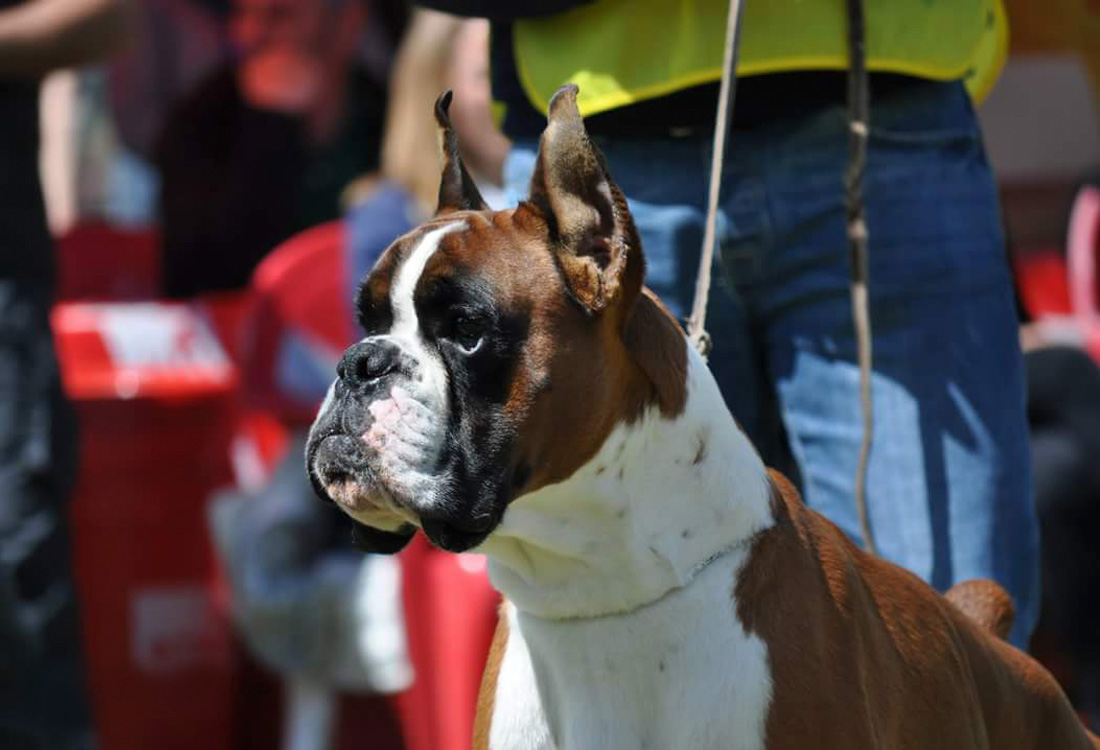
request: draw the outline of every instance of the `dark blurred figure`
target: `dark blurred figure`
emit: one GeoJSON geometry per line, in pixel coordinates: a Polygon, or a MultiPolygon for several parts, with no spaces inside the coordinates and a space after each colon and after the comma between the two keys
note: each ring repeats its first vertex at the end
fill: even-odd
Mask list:
{"type": "Polygon", "coordinates": [[[77,604],[72,580],[67,502],[75,472],[76,432],[72,410],[63,395],[48,322],[54,275],[53,252],[38,175],[38,92],[40,79],[50,71],[99,59],[126,39],[129,15],[128,0],[0,0],[0,748],[7,750],[94,748],[91,714],[85,690],[77,604]]]}
{"type": "Polygon", "coordinates": [[[194,0],[141,0],[136,19],[137,27],[134,42],[126,53],[117,57],[108,70],[110,106],[119,140],[141,159],[151,159],[157,141],[163,132],[168,116],[180,101],[191,93],[216,68],[225,62],[229,52],[223,20],[194,0]]]}
{"type": "Polygon", "coordinates": [[[338,217],[340,192],[356,175],[377,168],[385,101],[384,90],[359,67],[358,45],[364,28],[366,7],[360,0],[235,0],[230,31],[238,54],[237,60],[218,69],[170,115],[155,157],[162,179],[161,210],[164,247],[163,286],[169,296],[190,296],[201,292],[243,288],[258,262],[279,243],[303,228],[338,217]]]}
{"type": "Polygon", "coordinates": [[[1042,537],[1042,610],[1041,628],[1072,662],[1069,671],[1058,670],[1072,701],[1095,722],[1100,718],[1100,547],[1095,540],[1100,528],[1100,369],[1082,348],[1054,344],[1033,349],[1026,354],[1029,398],[1028,408],[1035,487],[1042,537]]]}
{"type": "MultiPolygon", "coordinates": [[[[1085,180],[1078,190],[1070,210],[1064,256],[1066,285],[1071,308],[1067,311],[1043,309],[1041,297],[1022,293],[1018,305],[1022,322],[1021,337],[1027,370],[1029,419],[1035,493],[1041,529],[1042,585],[1041,617],[1033,646],[1036,654],[1052,669],[1074,704],[1094,728],[1100,728],[1100,547],[1095,540],[1100,529],[1100,348],[1100,289],[1096,284],[1100,255],[1100,174],[1085,180]]],[[[1022,265],[1017,272],[1020,288],[1034,287],[1022,265]]]]}

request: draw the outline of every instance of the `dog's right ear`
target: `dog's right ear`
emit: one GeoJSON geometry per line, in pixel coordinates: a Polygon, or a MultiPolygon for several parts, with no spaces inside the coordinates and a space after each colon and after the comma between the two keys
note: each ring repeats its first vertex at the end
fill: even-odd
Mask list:
{"type": "Polygon", "coordinates": [[[453,97],[452,93],[449,89],[437,99],[435,105],[435,115],[439,129],[443,164],[436,215],[465,210],[486,210],[488,207],[463,163],[460,156],[457,136],[449,119],[449,107],[453,97]]]}
{"type": "Polygon", "coordinates": [[[354,521],[352,536],[353,542],[357,548],[365,552],[375,554],[394,554],[402,550],[411,541],[417,529],[411,525],[406,525],[395,531],[383,531],[354,521]]]}

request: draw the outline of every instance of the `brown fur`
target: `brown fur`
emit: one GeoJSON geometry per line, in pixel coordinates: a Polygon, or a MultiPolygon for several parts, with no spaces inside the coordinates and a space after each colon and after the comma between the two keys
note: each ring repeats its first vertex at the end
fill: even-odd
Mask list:
{"type": "Polygon", "coordinates": [[[1007,638],[1015,619],[1015,607],[1007,592],[993,581],[985,579],[976,579],[958,583],[945,593],[945,598],[957,607],[973,621],[1003,640],[1007,638]]]}
{"type": "Polygon", "coordinates": [[[988,748],[1028,750],[1090,748],[1085,732],[1054,679],[1036,662],[981,628],[912,574],[861,551],[829,521],[807,509],[788,481],[773,471],[775,525],[755,538],[749,562],[736,581],[737,616],[747,631],[757,634],[768,644],[774,695],[767,723],[767,745],[770,750],[802,748],[988,748]]]}
{"type": "Polygon", "coordinates": [[[478,697],[478,710],[475,718],[473,750],[489,750],[489,744],[492,714],[495,706],[495,698],[499,674],[507,644],[508,632],[508,622],[503,603],[499,613],[498,622],[490,648],[478,697]]]}
{"type": "Polygon", "coordinates": [[[445,235],[420,276],[418,291],[443,278],[464,272],[492,284],[493,297],[503,309],[528,315],[527,341],[512,374],[504,411],[521,437],[513,460],[532,469],[519,494],[564,480],[593,456],[616,425],[636,419],[651,405],[670,418],[682,412],[686,399],[687,344],[676,322],[652,293],[642,288],[644,265],[640,241],[624,199],[586,135],[575,105],[575,91],[567,91],[552,103],[550,124],[541,141],[539,164],[531,185],[531,200],[509,211],[479,211],[480,198],[462,166],[446,112],[447,98],[441,98],[436,111],[444,143],[444,165],[438,215],[392,245],[372,273],[367,288],[370,298],[383,305],[399,260],[424,234],[450,221],[466,221],[466,230],[445,235]]]}
{"type": "MultiPolygon", "coordinates": [[[[1041,665],[1000,639],[1007,629],[1004,592],[992,582],[978,581],[957,585],[950,598],[964,604],[955,606],[907,571],[860,551],[834,524],[805,507],[793,486],[781,475],[772,471],[774,526],[754,538],[750,558],[734,585],[739,624],[767,642],[774,692],[766,725],[767,750],[861,750],[925,750],[932,748],[1019,750],[1100,750],[1100,740],[1083,728],[1057,683],[1041,665]]],[[[507,620],[500,618],[479,696],[475,750],[487,750],[497,680],[508,637],[507,620]]]]}
{"type": "Polygon", "coordinates": [[[533,206],[525,204],[510,212],[451,214],[447,220],[466,219],[470,230],[447,235],[425,268],[420,285],[457,272],[471,272],[493,284],[494,296],[505,309],[526,309],[531,319],[527,344],[514,372],[504,412],[523,426],[518,458],[534,469],[525,492],[565,479],[592,458],[617,424],[636,419],[649,405],[656,405],[667,418],[680,414],[686,402],[687,345],[674,319],[648,290],[638,295],[623,329],[611,316],[590,316],[568,297],[545,244],[546,222],[533,206]],[[543,284],[530,285],[532,273],[545,280],[543,284]]]}

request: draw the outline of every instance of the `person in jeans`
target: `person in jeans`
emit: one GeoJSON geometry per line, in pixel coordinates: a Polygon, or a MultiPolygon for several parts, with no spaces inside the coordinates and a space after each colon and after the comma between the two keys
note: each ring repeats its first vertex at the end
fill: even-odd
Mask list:
{"type": "MultiPolygon", "coordinates": [[[[1022,366],[998,200],[972,105],[995,81],[1006,51],[1006,23],[998,0],[964,0],[954,3],[866,3],[871,129],[865,189],[869,243],[874,365],[872,391],[875,420],[867,492],[870,525],[880,555],[913,571],[940,590],[968,578],[991,577],[1008,589],[1018,609],[1011,641],[1025,647],[1039,611],[1037,527],[1032,498],[1022,366]]],[[[723,169],[714,278],[706,323],[715,345],[709,360],[727,402],[768,463],[796,475],[807,503],[861,542],[853,486],[862,432],[843,192],[847,154],[845,5],[821,0],[745,3],[732,138],[723,169]]],[[[702,239],[727,0],[481,0],[421,0],[423,5],[458,14],[486,16],[492,21],[494,96],[504,107],[503,130],[514,142],[504,169],[506,187],[517,200],[526,194],[549,97],[559,85],[576,82],[588,129],[627,198],[648,258],[647,282],[680,318],[690,312],[702,239]]]]}
{"type": "Polygon", "coordinates": [[[129,0],[0,0],[0,747],[10,750],[65,750],[95,747],[94,731],[85,686],[77,604],[72,580],[67,502],[75,473],[76,433],[72,411],[62,392],[49,324],[53,276],[52,248],[38,176],[38,81],[48,72],[101,58],[125,40],[129,15],[129,0]]]}

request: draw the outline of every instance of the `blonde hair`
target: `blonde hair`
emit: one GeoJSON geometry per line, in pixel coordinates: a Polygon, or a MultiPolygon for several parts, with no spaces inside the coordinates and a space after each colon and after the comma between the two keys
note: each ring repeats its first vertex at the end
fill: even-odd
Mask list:
{"type": "Polygon", "coordinates": [[[426,215],[434,211],[437,200],[441,170],[437,127],[432,113],[435,100],[448,87],[448,72],[455,40],[463,22],[454,16],[427,10],[416,10],[397,54],[390,82],[390,96],[382,146],[381,171],[385,178],[399,184],[416,197],[426,215]]]}

